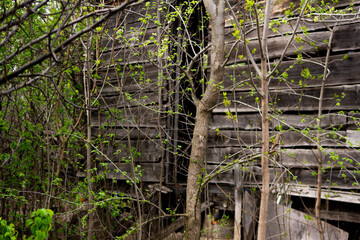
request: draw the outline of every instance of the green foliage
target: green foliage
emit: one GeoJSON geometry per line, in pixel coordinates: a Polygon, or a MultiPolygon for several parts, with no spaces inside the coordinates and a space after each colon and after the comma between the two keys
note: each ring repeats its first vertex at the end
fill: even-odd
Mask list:
{"type": "Polygon", "coordinates": [[[9,224],[8,225],[6,220],[2,220],[0,216],[0,240],[16,240],[18,234],[15,229],[14,224],[11,223],[9,224]]]}
{"type": "Polygon", "coordinates": [[[33,212],[30,216],[31,218],[26,221],[26,227],[30,227],[32,234],[33,235],[28,238],[24,239],[33,240],[31,239],[38,240],[44,240],[48,238],[51,227],[53,212],[52,210],[48,209],[37,209],[39,210],[33,212]]]}
{"type": "MultiPolygon", "coordinates": [[[[51,231],[53,211],[49,209],[39,209],[31,213],[30,219],[26,220],[26,226],[30,228],[32,235],[28,237],[24,236],[23,239],[26,240],[43,240],[48,239],[50,230],[51,231]]],[[[0,217],[0,240],[16,240],[18,234],[13,223],[7,224],[7,221],[3,220],[2,221],[0,217]]]]}

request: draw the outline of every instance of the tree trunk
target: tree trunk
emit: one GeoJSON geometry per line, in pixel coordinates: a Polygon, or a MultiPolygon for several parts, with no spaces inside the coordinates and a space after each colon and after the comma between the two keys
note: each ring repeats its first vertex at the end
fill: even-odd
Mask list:
{"type": "Polygon", "coordinates": [[[261,197],[259,218],[258,235],[258,240],[264,240],[266,237],[266,231],[268,211],[269,191],[270,180],[269,171],[269,128],[268,105],[269,100],[268,97],[269,93],[268,88],[267,65],[266,59],[267,45],[267,38],[269,25],[270,13],[271,0],[267,0],[266,2],[264,24],[261,45],[261,101],[262,123],[262,157],[261,161],[262,169],[262,184],[261,197]]]}
{"type": "Polygon", "coordinates": [[[200,185],[202,170],[204,169],[208,135],[208,132],[212,109],[217,102],[220,90],[219,85],[223,78],[224,70],[223,64],[224,62],[224,26],[225,28],[224,16],[225,0],[205,0],[204,2],[206,10],[210,14],[211,36],[211,64],[210,81],[208,81],[207,87],[201,100],[196,100],[196,118],[194,131],[192,141],[192,146],[188,171],[186,205],[186,212],[187,216],[186,225],[185,239],[190,239],[195,240],[200,238],[201,224],[201,216],[200,185]]]}

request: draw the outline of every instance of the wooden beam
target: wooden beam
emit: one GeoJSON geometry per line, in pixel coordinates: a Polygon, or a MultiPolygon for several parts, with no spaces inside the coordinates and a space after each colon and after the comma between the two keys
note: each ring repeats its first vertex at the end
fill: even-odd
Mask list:
{"type": "MultiPolygon", "coordinates": [[[[329,190],[325,188],[323,188],[321,192],[321,199],[349,203],[360,204],[360,193],[356,193],[334,190],[329,190]]],[[[297,186],[288,184],[286,185],[278,185],[273,191],[273,193],[277,192],[279,193],[283,193],[287,195],[303,197],[316,198],[317,196],[317,190],[308,186],[297,186]]],[[[360,222],[360,217],[359,220],[360,222]]]]}
{"type": "Polygon", "coordinates": [[[320,210],[320,214],[321,218],[325,220],[340,221],[351,222],[356,223],[360,223],[360,215],[359,213],[349,212],[331,211],[325,210],[320,210]]]}

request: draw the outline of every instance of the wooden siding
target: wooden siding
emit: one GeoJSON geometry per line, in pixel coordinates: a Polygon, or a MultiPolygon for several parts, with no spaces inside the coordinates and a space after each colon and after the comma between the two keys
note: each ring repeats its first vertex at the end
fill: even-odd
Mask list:
{"type": "MultiPolygon", "coordinates": [[[[174,164],[180,156],[172,144],[178,143],[190,149],[192,125],[184,123],[182,127],[188,132],[187,138],[178,142],[173,139],[180,130],[174,127],[176,106],[175,93],[182,98],[187,97],[181,88],[174,88],[178,83],[174,78],[174,74],[181,71],[176,66],[168,73],[161,75],[158,59],[155,55],[156,45],[148,40],[157,34],[157,25],[150,21],[146,23],[139,21],[140,17],[155,10],[139,5],[134,9],[113,18],[106,25],[107,30],[100,42],[107,49],[102,56],[98,71],[100,78],[96,83],[101,92],[101,96],[98,100],[101,109],[92,112],[93,136],[112,137],[112,144],[104,144],[104,151],[118,167],[127,171],[129,166],[123,162],[133,147],[138,154],[134,160],[142,166],[145,174],[141,179],[146,182],[160,182],[160,168],[165,156],[168,165],[174,164]],[[116,32],[121,29],[125,38],[118,37],[116,32]],[[132,40],[126,42],[125,37],[132,40]],[[167,81],[160,81],[161,77],[167,81]]],[[[271,111],[270,131],[273,138],[281,133],[280,143],[271,162],[271,181],[275,181],[280,176],[286,181],[295,185],[316,186],[315,170],[317,166],[316,149],[316,137],[318,126],[317,112],[326,51],[330,33],[322,23],[309,22],[304,19],[296,33],[298,41],[293,40],[278,71],[269,82],[271,111]],[[301,52],[303,58],[296,59],[301,52]],[[304,78],[307,71],[311,74],[304,78]]],[[[339,24],[329,23],[328,27],[334,27],[334,35],[328,69],[323,106],[323,117],[321,121],[321,144],[324,149],[323,158],[325,170],[323,177],[324,187],[339,189],[358,190],[360,133],[355,118],[360,118],[355,112],[360,110],[360,23],[352,21],[348,22],[343,21],[339,24]]],[[[226,53],[228,59],[221,94],[217,106],[213,112],[208,143],[207,164],[207,171],[212,172],[235,159],[243,160],[250,154],[260,153],[261,144],[261,117],[259,113],[259,97],[253,87],[259,85],[258,76],[252,67],[248,67],[241,55],[245,55],[244,46],[235,40],[229,14],[226,29],[226,53]],[[230,105],[224,106],[225,95],[230,105]]],[[[289,20],[288,24],[279,25],[277,31],[271,31],[268,42],[269,59],[272,65],[278,62],[295,24],[295,20],[289,20]]],[[[261,181],[260,161],[256,158],[243,168],[243,186],[258,187],[261,181]]],[[[232,170],[213,178],[209,188],[213,189],[215,184],[229,187],[222,192],[213,194],[231,193],[234,182],[234,175],[232,170]]],[[[256,62],[260,59],[257,35],[249,24],[246,40],[256,62]]],[[[109,165],[107,177],[126,181],[124,175],[117,173],[114,166],[109,165]]],[[[274,7],[273,19],[280,16],[287,6],[274,7]]],[[[164,26],[163,31],[167,33],[171,32],[173,26],[164,26]]],[[[343,8],[349,1],[341,1],[338,6],[343,8]]],[[[354,8],[358,9],[359,1],[355,1],[354,8]]],[[[172,166],[179,169],[185,166],[172,166]]],[[[181,106],[185,109],[190,106],[181,106]]]]}

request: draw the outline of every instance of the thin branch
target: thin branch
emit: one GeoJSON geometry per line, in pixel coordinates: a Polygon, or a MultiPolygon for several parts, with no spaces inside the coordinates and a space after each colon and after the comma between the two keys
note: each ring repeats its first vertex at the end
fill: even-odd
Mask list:
{"type": "MultiPolygon", "coordinates": [[[[90,26],[77,33],[71,37],[69,38],[63,43],[53,50],[53,53],[57,53],[61,51],[75,40],[94,29],[98,26],[104,22],[109,18],[115,14],[123,10],[129,5],[132,3],[136,2],[138,0],[129,0],[118,7],[113,9],[106,10],[108,14],[90,26]]],[[[30,68],[41,63],[47,59],[52,56],[52,53],[47,53],[32,61],[24,65],[17,70],[7,75],[0,78],[0,85],[1,85],[12,79],[16,77],[30,68]]],[[[148,0],[144,0],[140,3],[147,1],[148,0]]]]}
{"type": "Polygon", "coordinates": [[[306,0],[306,1],[303,6],[301,10],[300,14],[297,20],[295,27],[291,36],[284,49],[282,53],[279,61],[269,74],[268,73],[267,78],[271,77],[275,72],[278,68],[282,62],[285,56],[286,52],[288,49],[294,38],[296,34],[295,34],[297,30],[300,23],[301,18],[305,10],[307,5],[308,5],[309,0],[306,0]]]}

